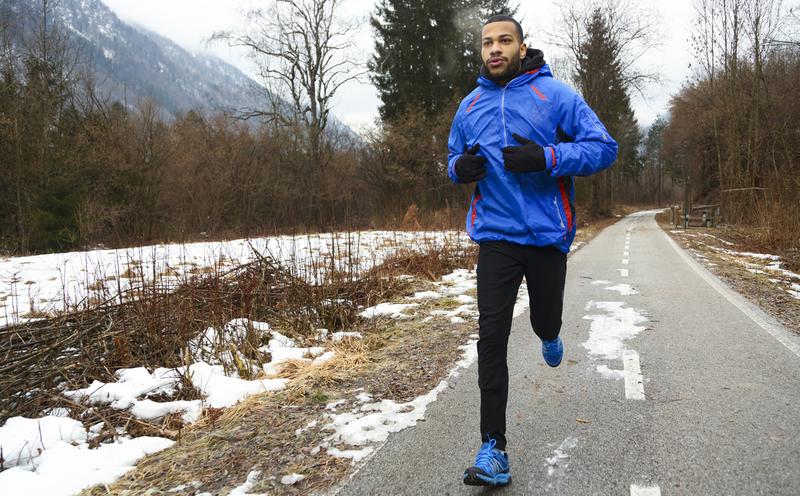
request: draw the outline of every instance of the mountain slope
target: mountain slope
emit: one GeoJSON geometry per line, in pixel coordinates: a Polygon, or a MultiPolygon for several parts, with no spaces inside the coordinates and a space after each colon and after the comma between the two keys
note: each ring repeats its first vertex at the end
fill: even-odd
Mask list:
{"type": "MultiPolygon", "coordinates": [[[[105,96],[133,107],[143,97],[153,98],[170,116],[191,109],[218,110],[232,108],[253,107],[257,105],[259,91],[263,91],[256,82],[234,67],[215,57],[204,55],[194,55],[166,38],[140,27],[134,27],[122,21],[100,0],[61,0],[55,5],[56,24],[69,36],[70,44],[78,49],[80,63],[87,64],[101,93],[105,96]]],[[[30,33],[38,21],[34,13],[38,2],[29,0],[3,0],[0,10],[9,9],[14,17],[28,27],[18,31],[30,33]]]]}

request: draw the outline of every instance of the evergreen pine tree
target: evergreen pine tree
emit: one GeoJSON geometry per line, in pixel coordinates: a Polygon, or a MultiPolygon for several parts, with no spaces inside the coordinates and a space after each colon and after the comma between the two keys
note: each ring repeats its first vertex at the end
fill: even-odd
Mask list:
{"type": "Polygon", "coordinates": [[[509,7],[507,0],[457,0],[453,2],[441,2],[437,0],[380,0],[370,21],[376,35],[375,53],[370,63],[371,79],[378,89],[382,102],[380,113],[384,120],[396,119],[412,107],[419,107],[428,115],[434,115],[445,109],[453,100],[463,96],[473,88],[481,65],[479,36],[483,21],[490,16],[499,13],[514,15],[517,9],[509,7]]]}
{"type": "Polygon", "coordinates": [[[610,215],[615,194],[614,190],[620,183],[622,177],[636,176],[641,168],[637,150],[642,137],[631,106],[629,94],[623,79],[623,66],[619,56],[620,50],[619,41],[613,35],[604,11],[597,7],[589,17],[585,28],[586,38],[578,48],[576,69],[574,79],[585,99],[618,142],[619,148],[617,167],[592,176],[589,206],[591,216],[610,215]]]}

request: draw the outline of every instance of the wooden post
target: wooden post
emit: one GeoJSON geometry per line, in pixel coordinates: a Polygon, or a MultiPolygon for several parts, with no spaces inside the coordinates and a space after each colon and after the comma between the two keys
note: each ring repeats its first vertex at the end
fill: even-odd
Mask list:
{"type": "Polygon", "coordinates": [[[684,221],[684,228],[688,230],[689,224],[689,216],[691,209],[690,203],[691,195],[690,189],[691,191],[690,183],[687,181],[685,186],[684,199],[683,215],[684,221]]]}

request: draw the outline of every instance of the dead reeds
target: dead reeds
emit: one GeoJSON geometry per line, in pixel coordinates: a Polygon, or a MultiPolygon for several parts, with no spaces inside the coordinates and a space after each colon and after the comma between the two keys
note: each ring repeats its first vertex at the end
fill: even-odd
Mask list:
{"type": "MultiPolygon", "coordinates": [[[[220,330],[229,321],[239,318],[267,322],[288,336],[304,341],[317,337],[320,329],[351,330],[370,326],[358,314],[361,309],[392,298],[408,291],[409,281],[394,276],[402,274],[421,276],[432,280],[459,267],[472,266],[475,250],[446,244],[417,252],[403,249],[383,263],[365,272],[330,270],[322,283],[308,282],[269,256],[258,254],[255,260],[228,271],[194,276],[176,288],[139,278],[139,283],[120,294],[110,295],[89,309],[0,328],[0,422],[17,415],[37,416],[54,407],[70,407],[60,393],[65,390],[81,388],[95,380],[107,382],[116,380],[114,370],[128,367],[179,367],[191,361],[189,343],[210,326],[220,330]]],[[[262,364],[265,358],[258,350],[267,338],[255,332],[245,332],[237,339],[221,336],[214,349],[222,363],[245,378],[251,378],[253,368],[249,362],[262,364]],[[221,356],[237,357],[226,362],[221,356]]],[[[288,373],[305,382],[324,384],[359,363],[359,353],[352,349],[338,360],[311,368],[297,364],[295,370],[288,373]],[[338,363],[343,359],[354,360],[349,364],[338,363]]]]}

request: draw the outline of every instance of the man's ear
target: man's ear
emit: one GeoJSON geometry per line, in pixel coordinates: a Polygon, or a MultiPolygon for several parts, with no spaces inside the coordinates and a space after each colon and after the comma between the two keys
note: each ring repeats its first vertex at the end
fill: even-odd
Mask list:
{"type": "Polygon", "coordinates": [[[527,47],[525,43],[522,43],[520,46],[520,58],[523,59],[525,58],[527,51],[527,47]]]}

